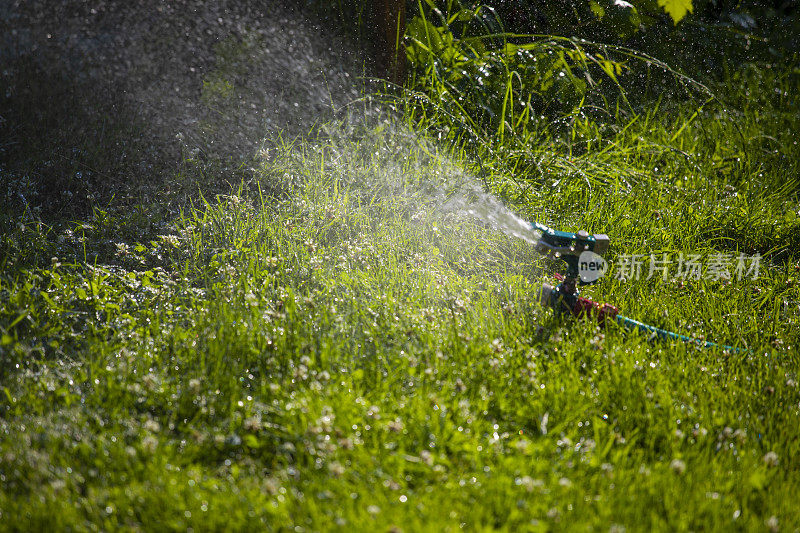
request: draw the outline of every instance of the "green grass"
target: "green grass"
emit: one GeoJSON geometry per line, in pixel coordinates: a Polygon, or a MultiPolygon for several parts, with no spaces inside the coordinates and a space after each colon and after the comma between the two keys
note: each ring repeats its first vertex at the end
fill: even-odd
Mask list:
{"type": "MultiPolygon", "coordinates": [[[[342,120],[313,138],[278,147],[230,194],[196,202],[171,219],[148,221],[148,206],[98,209],[86,221],[45,223],[24,207],[4,213],[0,251],[0,530],[176,529],[426,530],[499,529],[757,530],[800,527],[795,495],[800,493],[798,245],[798,69],[782,68],[747,67],[731,72],[712,103],[669,100],[591,120],[573,114],[569,129],[522,144],[509,132],[504,139],[450,137],[432,107],[415,132],[400,119],[374,123],[342,120]],[[611,235],[613,265],[622,254],[762,254],[757,280],[602,280],[584,293],[619,306],[625,315],[668,329],[743,348],[738,354],[676,342],[660,343],[616,327],[558,318],[536,302],[537,287],[561,267],[536,255],[531,247],[452,207],[481,204],[483,181],[520,215],[566,230],[586,229],[611,235]]],[[[406,122],[419,125],[421,107],[405,106],[406,122]]]]}

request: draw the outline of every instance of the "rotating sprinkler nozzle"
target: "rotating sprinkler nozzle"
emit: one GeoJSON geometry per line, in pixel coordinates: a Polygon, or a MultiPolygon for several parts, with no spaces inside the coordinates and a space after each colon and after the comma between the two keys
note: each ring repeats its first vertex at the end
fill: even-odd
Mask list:
{"type": "Polygon", "coordinates": [[[584,230],[573,233],[554,230],[540,223],[531,223],[531,229],[541,235],[536,245],[537,251],[546,255],[564,260],[567,264],[566,280],[573,279],[583,284],[595,282],[605,271],[605,262],[602,256],[608,251],[609,239],[606,234],[590,234],[584,230]]]}

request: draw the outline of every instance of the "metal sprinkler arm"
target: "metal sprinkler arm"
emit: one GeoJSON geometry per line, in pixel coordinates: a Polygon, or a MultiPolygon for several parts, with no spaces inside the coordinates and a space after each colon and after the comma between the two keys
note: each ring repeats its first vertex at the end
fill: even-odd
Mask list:
{"type": "Polygon", "coordinates": [[[530,224],[531,229],[541,234],[536,246],[537,251],[548,256],[561,259],[567,263],[566,279],[575,279],[581,284],[592,283],[579,278],[579,263],[581,255],[585,252],[592,252],[601,257],[609,250],[609,237],[604,234],[589,234],[585,229],[574,233],[555,230],[543,224],[535,222],[530,224]]]}
{"type": "Polygon", "coordinates": [[[609,243],[608,235],[602,234],[589,234],[586,230],[581,230],[575,233],[556,230],[537,222],[531,223],[531,229],[541,233],[541,237],[537,245],[537,250],[543,253],[565,256],[578,256],[584,251],[592,251],[597,254],[603,256],[608,249],[609,243]]]}

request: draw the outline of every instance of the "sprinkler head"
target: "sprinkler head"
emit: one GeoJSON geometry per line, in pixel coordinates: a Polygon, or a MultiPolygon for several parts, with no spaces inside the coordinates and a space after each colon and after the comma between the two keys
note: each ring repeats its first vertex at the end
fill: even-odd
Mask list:
{"type": "Polygon", "coordinates": [[[593,283],[605,273],[606,266],[602,256],[608,251],[609,239],[606,234],[590,234],[584,230],[573,233],[554,230],[540,223],[531,223],[531,229],[540,233],[541,236],[536,244],[536,250],[548,256],[561,259],[566,262],[568,267],[566,274],[566,279],[577,279],[579,283],[584,284],[593,283]],[[580,266],[587,267],[582,270],[580,266]]]}
{"type": "Polygon", "coordinates": [[[589,234],[586,230],[581,230],[575,233],[554,230],[540,223],[532,223],[532,229],[541,233],[541,237],[536,245],[539,252],[558,257],[577,256],[586,251],[590,251],[603,257],[609,246],[609,237],[604,234],[589,234]]]}

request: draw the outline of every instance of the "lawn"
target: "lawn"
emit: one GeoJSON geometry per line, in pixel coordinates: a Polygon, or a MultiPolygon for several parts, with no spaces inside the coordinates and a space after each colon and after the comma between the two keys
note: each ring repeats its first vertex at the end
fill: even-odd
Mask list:
{"type": "MultiPolygon", "coordinates": [[[[261,151],[245,170],[229,171],[228,190],[191,194],[169,216],[158,203],[96,205],[82,218],[48,218],[7,194],[0,254],[0,530],[433,530],[796,530],[800,525],[800,376],[800,293],[799,114],[800,68],[795,57],[770,64],[752,61],[700,82],[646,59],[669,90],[635,94],[626,85],[588,89],[577,111],[552,106],[499,127],[489,116],[460,115],[447,101],[453,87],[474,90],[421,65],[404,93],[375,94],[351,105],[349,113],[261,151]],[[737,349],[707,348],[559,315],[538,303],[537,290],[565,268],[513,232],[516,216],[567,231],[585,230],[610,235],[609,274],[581,293],[619,307],[623,314],[648,324],[737,349]],[[642,259],[642,272],[620,280],[621,267],[633,256],[642,259]],[[679,259],[694,256],[701,267],[700,276],[678,270],[679,259]],[[669,268],[649,276],[651,254],[669,268]],[[724,262],[729,276],[709,274],[708,266],[724,262]]],[[[176,175],[188,190],[206,182],[205,162],[186,154],[176,175]]],[[[6,174],[9,191],[25,190],[20,178],[6,174]]],[[[566,45],[548,41],[543,53],[566,45]]],[[[494,94],[506,114],[507,96],[494,94]]]]}

